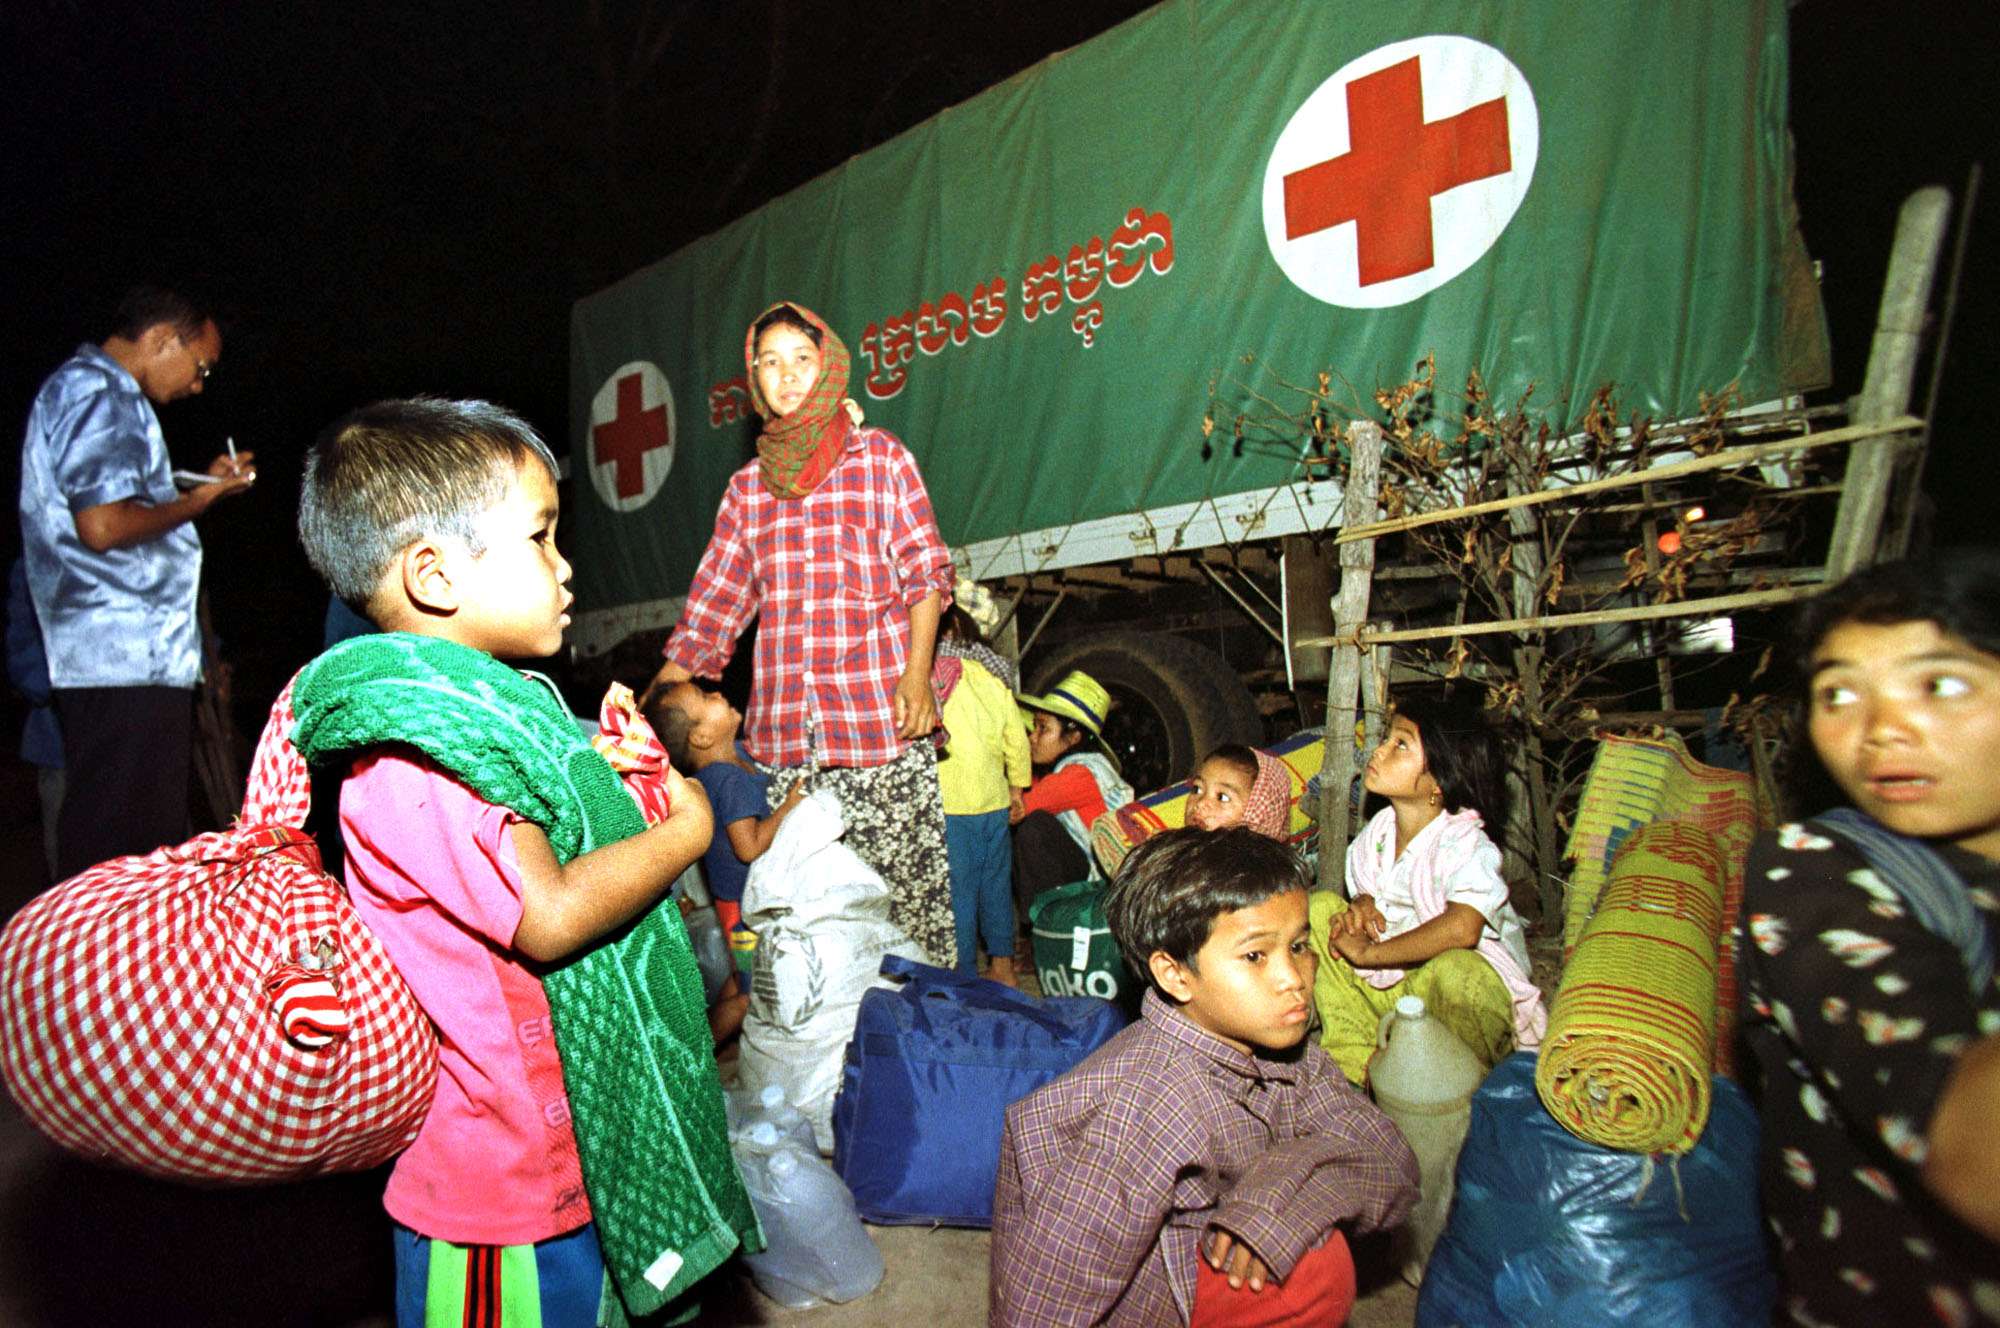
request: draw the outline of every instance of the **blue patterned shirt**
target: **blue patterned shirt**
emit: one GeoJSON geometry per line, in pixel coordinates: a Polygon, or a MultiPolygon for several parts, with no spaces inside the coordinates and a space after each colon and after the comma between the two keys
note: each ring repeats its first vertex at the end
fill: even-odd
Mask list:
{"type": "Polygon", "coordinates": [[[73,516],[82,509],[129,499],[161,505],[177,498],[163,435],[155,411],[135,380],[100,348],[85,344],[43,383],[29,415],[22,453],[20,512],[28,582],[45,643],[52,686],[60,688],[160,685],[192,688],[200,677],[201,657],[195,602],[201,563],[201,543],[190,522],[134,547],[95,552],[81,542],[73,516]]]}

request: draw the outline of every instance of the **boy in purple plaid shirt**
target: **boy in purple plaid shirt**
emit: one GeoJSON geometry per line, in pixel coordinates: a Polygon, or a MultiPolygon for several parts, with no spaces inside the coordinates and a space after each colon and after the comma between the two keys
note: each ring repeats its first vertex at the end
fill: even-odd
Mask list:
{"type": "Polygon", "coordinates": [[[1354,1296],[1353,1269],[1340,1228],[1364,1232],[1397,1224],[1417,1198],[1417,1163],[1400,1133],[1306,1036],[1316,962],[1309,943],[1306,869],[1290,848],[1246,828],[1219,831],[1179,830],[1159,835],[1136,848],[1105,896],[1109,926],[1130,966],[1151,978],[1140,1019],[1071,1071],[1008,1109],[995,1200],[990,1309],[994,1325],[1330,1324],[1343,1321],[1354,1296]]]}

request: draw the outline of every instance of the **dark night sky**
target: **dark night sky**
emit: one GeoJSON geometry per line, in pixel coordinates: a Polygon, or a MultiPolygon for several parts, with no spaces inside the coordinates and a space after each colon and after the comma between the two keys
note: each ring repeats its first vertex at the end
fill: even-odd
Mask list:
{"type": "MultiPolygon", "coordinates": [[[[225,363],[204,397],[165,412],[168,435],[183,460],[207,459],[226,432],[259,451],[266,484],[204,525],[220,628],[263,696],[316,646],[321,595],[289,535],[299,455],[316,428],[355,403],[418,391],[489,396],[521,409],[564,448],[569,303],[980,89],[1145,7],[1136,0],[961,0],[957,3],[536,1],[497,5],[428,0],[349,0],[336,4],[9,0],[0,7],[0,86],[6,86],[4,243],[7,321],[0,415],[15,436],[38,381],[80,340],[97,335],[102,310],[126,283],[146,276],[193,276],[218,296],[229,319],[225,363]]],[[[1793,112],[1806,243],[1823,262],[1840,394],[1857,390],[1897,204],[1911,188],[1936,181],[1959,191],[1968,165],[1991,145],[1986,44],[1974,32],[1987,1],[1915,7],[1809,0],[1794,9],[1793,112]]],[[[1991,206],[1959,313],[1930,468],[1945,538],[1985,537],[1985,506],[1964,499],[1976,450],[1990,446],[1971,418],[1994,372],[1991,206]]]]}

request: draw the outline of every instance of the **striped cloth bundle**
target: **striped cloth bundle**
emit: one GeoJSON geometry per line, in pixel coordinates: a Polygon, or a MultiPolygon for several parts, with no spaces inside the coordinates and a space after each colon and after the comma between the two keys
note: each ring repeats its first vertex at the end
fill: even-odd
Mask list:
{"type": "Polygon", "coordinates": [[[1662,740],[1605,734],[1586,778],[1566,853],[1576,861],[1568,887],[1564,925],[1564,960],[1575,950],[1621,848],[1638,828],[1660,821],[1680,821],[1698,826],[1710,834],[1723,855],[1722,900],[1725,923],[1717,959],[1715,1071],[1732,1074],[1736,991],[1733,921],[1740,909],[1743,866],[1754,834],[1771,823],[1749,773],[1710,766],[1694,760],[1678,738],[1670,734],[1662,740]]]}
{"type": "MultiPolygon", "coordinates": [[[[1186,823],[1186,809],[1193,785],[1191,778],[1143,796],[1121,807],[1107,810],[1091,824],[1092,851],[1107,875],[1115,875],[1127,854],[1140,843],[1163,830],[1182,828],[1186,823]]],[[[1298,846],[1310,840],[1316,825],[1316,807],[1302,799],[1308,784],[1320,770],[1325,752],[1320,730],[1310,728],[1261,750],[1283,763],[1291,780],[1288,842],[1298,846]]]]}
{"type": "Polygon", "coordinates": [[[1708,1119],[1716,1018],[1718,945],[1725,923],[1722,893],[1725,855],[1711,834],[1695,824],[1670,820],[1643,827],[1629,837],[1571,956],[1550,1014],[1535,1076],[1537,1092],[1553,1117],[1575,1135],[1597,1145],[1634,1152],[1680,1154],[1695,1146],[1708,1119]]]}

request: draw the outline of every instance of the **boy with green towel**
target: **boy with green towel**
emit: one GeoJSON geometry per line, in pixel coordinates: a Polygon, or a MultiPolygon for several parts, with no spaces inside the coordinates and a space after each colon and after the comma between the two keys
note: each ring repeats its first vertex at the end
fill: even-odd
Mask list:
{"type": "MultiPolygon", "coordinates": [[[[645,830],[601,759],[586,750],[553,695],[492,658],[544,658],[559,649],[568,620],[570,567],[556,548],[555,461],[526,423],[490,404],[418,399],[369,406],[331,427],[308,455],[299,523],[308,558],[336,593],[385,633],[343,644],[308,666],[294,686],[298,745],[311,759],[352,758],[338,803],[349,893],[437,1027],[441,1055],[436,1097],[420,1134],[395,1165],[383,1201],[394,1221],[399,1325],[457,1322],[476,1303],[547,1325],[593,1325],[616,1307],[604,1276],[615,1249],[595,1170],[586,1194],[585,1102],[576,1083],[561,1001],[550,1014],[560,980],[589,982],[590,953],[620,928],[675,925],[649,915],[677,875],[708,846],[712,818],[701,790],[670,770],[671,814],[645,830]]],[[[683,1264],[713,1265],[709,1246],[736,1243],[707,1229],[657,1259],[648,1276],[661,1295],[677,1291],[683,1264]]],[[[667,973],[665,1008],[639,1020],[648,1041],[676,1032],[677,974],[667,973]]],[[[700,1091],[665,1109],[684,1132],[704,1126],[700,1091]]],[[[731,1169],[708,1213],[741,1191],[731,1169]]],[[[651,1306],[620,1280],[623,1300],[639,1313],[651,1306]]],[[[597,1017],[586,996],[575,1018],[597,1017]]],[[[684,1081],[704,1089],[697,1066],[684,1081]]]]}

